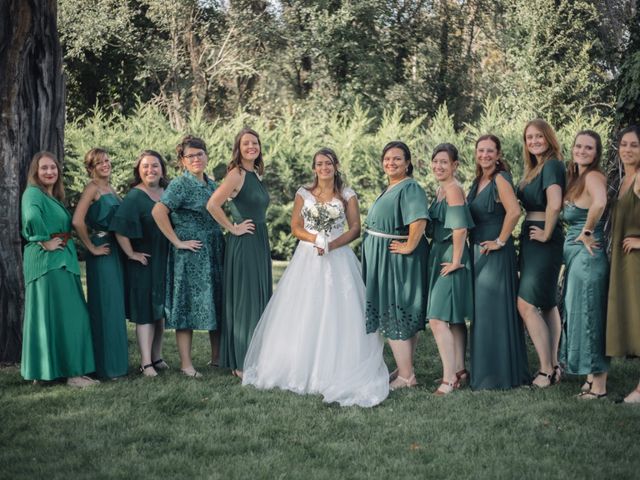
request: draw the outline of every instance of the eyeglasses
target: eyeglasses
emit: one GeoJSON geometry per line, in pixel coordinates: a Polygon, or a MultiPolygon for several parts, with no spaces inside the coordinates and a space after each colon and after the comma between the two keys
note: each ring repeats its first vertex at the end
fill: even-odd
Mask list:
{"type": "Polygon", "coordinates": [[[203,159],[201,158],[206,158],[206,154],[203,150],[199,152],[186,155],[183,155],[183,158],[188,160],[191,162],[193,162],[196,158],[203,159]]]}

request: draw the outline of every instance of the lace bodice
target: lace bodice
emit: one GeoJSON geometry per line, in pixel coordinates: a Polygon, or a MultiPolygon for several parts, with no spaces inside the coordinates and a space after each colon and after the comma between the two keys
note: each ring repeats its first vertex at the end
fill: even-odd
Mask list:
{"type": "MultiPolygon", "coordinates": [[[[336,212],[337,217],[332,221],[330,230],[326,232],[330,241],[340,236],[344,231],[346,220],[345,208],[342,202],[339,198],[335,197],[329,202],[325,203],[318,202],[314,196],[305,187],[300,187],[296,193],[304,200],[302,210],[302,214],[304,221],[304,228],[311,233],[319,233],[314,218],[318,208],[329,207],[329,212],[336,212]]],[[[343,190],[343,197],[347,202],[357,194],[351,189],[346,186],[343,190]]]]}

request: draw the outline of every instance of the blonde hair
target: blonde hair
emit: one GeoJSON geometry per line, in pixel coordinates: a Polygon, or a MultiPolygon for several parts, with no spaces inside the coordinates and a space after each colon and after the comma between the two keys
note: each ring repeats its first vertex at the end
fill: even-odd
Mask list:
{"type": "Polygon", "coordinates": [[[101,148],[92,148],[85,154],[84,159],[84,165],[87,172],[91,177],[94,171],[96,162],[101,159],[108,158],[108,152],[101,148]]]}

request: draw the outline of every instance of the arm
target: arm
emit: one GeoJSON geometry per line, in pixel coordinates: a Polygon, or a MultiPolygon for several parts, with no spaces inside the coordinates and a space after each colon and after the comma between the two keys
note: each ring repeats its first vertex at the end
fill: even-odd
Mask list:
{"type": "Polygon", "coordinates": [[[115,235],[116,239],[122,250],[129,259],[140,262],[143,266],[148,264],[147,258],[152,256],[149,254],[137,252],[134,251],[129,238],[120,234],[116,233],[115,235]]]}
{"type": "Polygon", "coordinates": [[[389,250],[393,253],[400,254],[411,254],[417,247],[425,231],[427,223],[427,219],[419,219],[409,224],[409,237],[406,241],[392,240],[389,246],[389,250]]]}
{"type": "Polygon", "coordinates": [[[582,231],[575,241],[582,242],[590,254],[594,255],[593,248],[599,248],[599,245],[593,235],[585,235],[585,231],[593,232],[593,230],[605,211],[607,199],[606,182],[606,178],[598,172],[589,172],[585,179],[585,189],[591,200],[585,224],[582,231]]]}
{"type": "MultiPolygon", "coordinates": [[[[507,180],[498,174],[495,179],[498,194],[499,198],[505,209],[506,213],[498,239],[504,244],[509,240],[521,214],[521,210],[516,196],[512,186],[507,180]]],[[[481,243],[481,253],[487,254],[492,251],[502,248],[503,247],[494,240],[492,241],[486,241],[481,243]]]]}
{"type": "MultiPolygon", "coordinates": [[[[626,254],[630,254],[634,250],[640,250],[640,237],[634,236],[626,236],[623,241],[623,250],[626,254]]],[[[636,174],[633,187],[634,193],[640,198],[640,175],[636,174]]]]}
{"type": "MultiPolygon", "coordinates": [[[[458,228],[452,230],[452,239],[453,249],[451,262],[444,262],[441,264],[442,268],[440,274],[445,276],[465,266],[461,262],[461,261],[464,250],[467,233],[467,228],[458,228]]],[[[465,202],[464,194],[461,188],[456,184],[450,184],[445,190],[445,198],[448,206],[462,206],[465,202]]]]}
{"type": "Polygon", "coordinates": [[[98,186],[91,181],[85,188],[76,207],[72,220],[72,224],[77,232],[80,239],[89,252],[94,256],[107,255],[111,254],[108,242],[97,247],[91,242],[85,220],[87,212],[92,203],[98,198],[98,186]]]}
{"type": "Polygon", "coordinates": [[[291,231],[293,236],[302,241],[306,241],[311,243],[315,243],[317,235],[309,232],[304,228],[304,220],[301,213],[304,202],[303,198],[299,195],[295,196],[291,220],[291,231]]]}
{"type": "Polygon", "coordinates": [[[158,201],[152,209],[152,215],[159,229],[172,244],[178,249],[186,249],[195,252],[201,248],[202,242],[195,240],[180,241],[176,234],[169,218],[169,210],[165,205],[158,201]]]}
{"type": "Polygon", "coordinates": [[[530,239],[544,243],[548,241],[551,237],[558,220],[562,205],[562,188],[557,183],[549,186],[546,190],[547,205],[545,211],[545,221],[544,230],[543,230],[536,226],[530,227],[530,239]]]}
{"type": "Polygon", "coordinates": [[[213,193],[207,203],[207,209],[217,223],[234,235],[239,236],[248,233],[253,234],[255,226],[249,218],[239,224],[235,224],[230,221],[221,206],[226,202],[227,198],[230,198],[234,192],[239,192],[245,179],[239,169],[235,168],[228,172],[223,182],[213,193]]]}
{"type": "Polygon", "coordinates": [[[338,237],[329,243],[330,251],[348,244],[360,236],[361,228],[359,208],[357,198],[354,194],[347,202],[346,217],[348,226],[348,230],[338,237]]]}

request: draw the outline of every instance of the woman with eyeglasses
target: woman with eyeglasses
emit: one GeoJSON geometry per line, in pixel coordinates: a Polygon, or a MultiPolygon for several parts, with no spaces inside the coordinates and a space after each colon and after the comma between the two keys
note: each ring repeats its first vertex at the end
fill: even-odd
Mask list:
{"type": "Polygon", "coordinates": [[[224,249],[224,240],[221,229],[206,210],[206,202],[217,187],[216,183],[204,173],[208,162],[206,143],[198,137],[186,136],[175,148],[184,173],[170,183],[158,203],[153,207],[152,214],[159,228],[171,244],[167,264],[166,290],[165,301],[166,328],[175,329],[181,365],[181,371],[184,375],[197,378],[202,376],[193,366],[191,352],[193,330],[209,330],[212,362],[217,360],[217,337],[215,331],[219,328],[222,314],[222,273],[224,249]]]}

